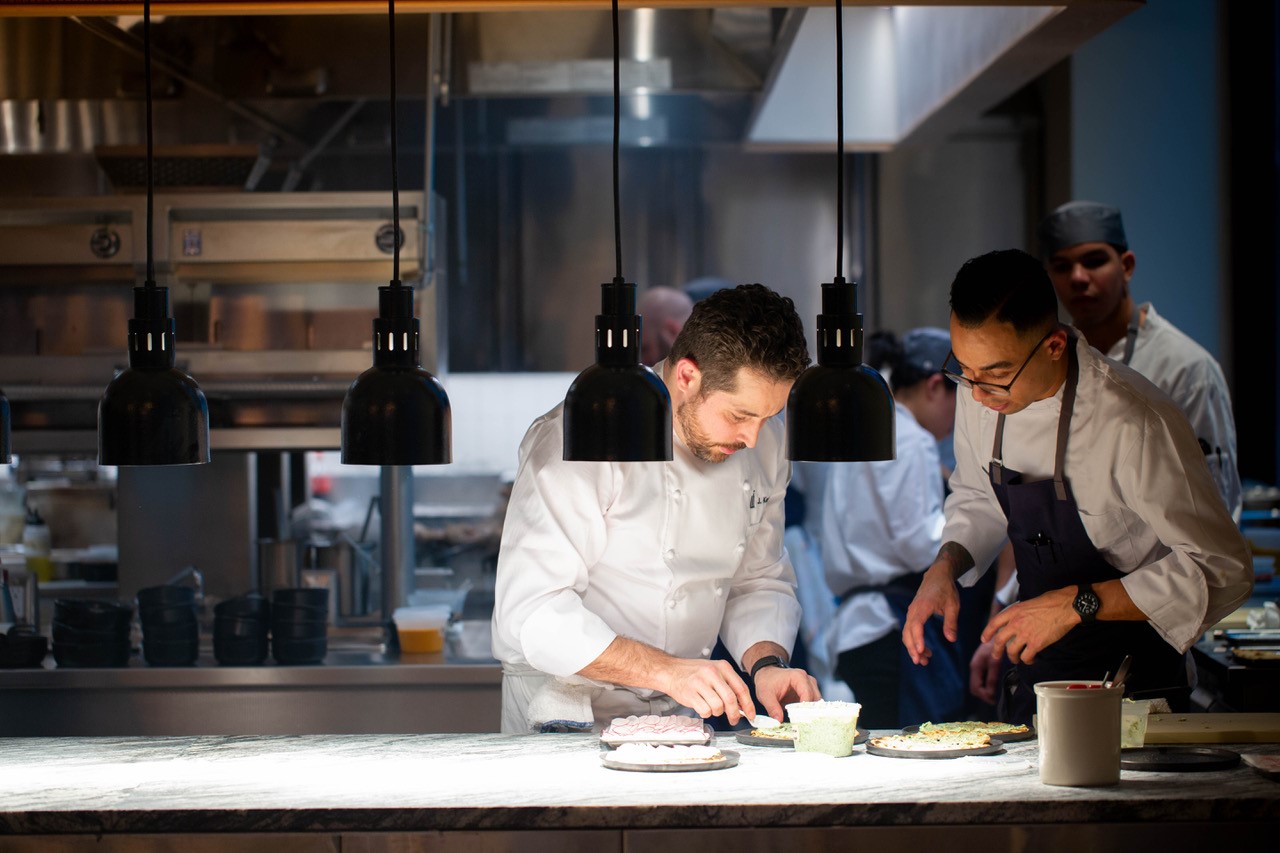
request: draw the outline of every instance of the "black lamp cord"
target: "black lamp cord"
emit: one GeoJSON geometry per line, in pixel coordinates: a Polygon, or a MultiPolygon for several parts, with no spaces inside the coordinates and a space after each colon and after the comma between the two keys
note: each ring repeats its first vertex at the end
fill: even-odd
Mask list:
{"type": "Polygon", "coordinates": [[[397,152],[396,65],[395,32],[395,17],[394,0],[388,0],[390,85],[390,113],[393,216],[393,232],[394,254],[392,287],[400,287],[400,236],[397,152]]]}
{"type": "Polygon", "coordinates": [[[835,0],[837,20],[836,34],[837,54],[836,82],[837,94],[837,210],[836,281],[842,281],[843,229],[843,216],[844,212],[843,193],[844,186],[843,169],[844,154],[843,143],[843,114],[843,45],[842,0],[835,0]]]}
{"type": "Polygon", "coordinates": [[[616,271],[615,283],[623,283],[622,260],[619,190],[619,148],[620,126],[620,70],[619,5],[618,0],[612,1],[613,56],[613,138],[612,145],[613,197],[616,271]]]}
{"type": "Polygon", "coordinates": [[[155,288],[155,280],[153,254],[153,132],[152,103],[153,99],[150,34],[150,0],[144,0],[144,46],[146,117],[146,238],[146,274],[145,287],[155,288]]]}

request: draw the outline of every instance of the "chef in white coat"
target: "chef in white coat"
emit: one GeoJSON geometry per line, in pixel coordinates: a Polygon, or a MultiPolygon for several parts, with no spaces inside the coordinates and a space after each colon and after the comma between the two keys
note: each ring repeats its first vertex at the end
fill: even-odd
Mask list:
{"type": "MultiPolygon", "coordinates": [[[[1136,304],[1129,289],[1137,261],[1129,247],[1119,209],[1092,201],[1073,201],[1056,208],[1038,227],[1039,247],[1056,294],[1070,316],[1073,324],[1090,345],[1148,378],[1178,404],[1190,422],[1222,499],[1237,522],[1242,508],[1241,485],[1236,462],[1236,430],[1229,391],[1220,366],[1205,349],[1157,313],[1151,302],[1136,304]]],[[[985,701],[994,701],[998,664],[987,647],[978,647],[969,665],[975,693],[985,701]]],[[[997,602],[1017,599],[1016,581],[1012,581],[997,594],[997,602]]]]}
{"type": "MultiPolygon", "coordinates": [[[[912,666],[899,637],[905,614],[923,574],[942,544],[944,491],[938,442],[953,432],[957,386],[940,372],[951,348],[947,330],[926,327],[908,331],[900,342],[889,334],[889,380],[895,399],[895,457],[889,461],[830,464],[822,515],[822,552],[826,581],[840,603],[827,635],[839,674],[862,705],[860,723],[869,728],[896,728],[932,720],[956,719],[964,709],[967,661],[960,660],[958,647],[937,649],[928,671],[912,666]]],[[[925,628],[941,642],[941,625],[934,619],[925,628]]]]}
{"type": "Polygon", "coordinates": [[[1223,500],[1238,521],[1242,505],[1236,453],[1236,431],[1229,392],[1219,363],[1201,346],[1157,313],[1151,302],[1136,304],[1129,289],[1137,259],[1129,248],[1119,209],[1090,201],[1074,201],[1059,207],[1041,222],[1038,231],[1040,249],[1057,295],[1071,317],[1073,324],[1093,347],[1137,371],[1167,393],[1184,411],[1194,430],[1223,500]]]}
{"type": "Polygon", "coordinates": [[[959,601],[955,582],[970,584],[989,566],[1007,538],[1014,551],[1020,599],[991,618],[983,633],[995,656],[1006,655],[1015,666],[1006,691],[1006,719],[1028,722],[1036,706],[1032,685],[1043,680],[1100,678],[1130,653],[1135,659],[1126,685],[1131,692],[1151,692],[1185,705],[1189,693],[1185,653],[1206,629],[1246,600],[1252,589],[1252,562],[1245,542],[1222,501],[1189,424],[1177,405],[1137,372],[1105,357],[1057,320],[1056,296],[1041,263],[1024,252],[1009,250],[973,258],[962,267],[951,287],[953,353],[947,369],[967,390],[958,396],[955,437],[956,468],[951,478],[942,545],[908,611],[902,639],[915,663],[927,663],[932,652],[923,635],[923,623],[934,614],[943,615],[945,639],[955,643],[959,601]]]}
{"type": "Polygon", "coordinates": [[[785,702],[819,699],[815,680],[787,664],[800,620],[794,575],[783,545],[783,499],[789,476],[781,414],[792,385],[809,361],[802,324],[791,302],[759,284],[717,292],[698,303],[657,372],[669,390],[673,406],[674,459],[663,463],[566,462],[562,458],[562,405],[536,420],[523,439],[497,566],[493,651],[504,667],[502,731],[521,732],[607,725],[614,716],[692,712],[704,717],[726,714],[731,724],[756,714],[748,688],[729,661],[709,659],[718,636],[750,679],[767,713],[781,719],[785,702]]]}

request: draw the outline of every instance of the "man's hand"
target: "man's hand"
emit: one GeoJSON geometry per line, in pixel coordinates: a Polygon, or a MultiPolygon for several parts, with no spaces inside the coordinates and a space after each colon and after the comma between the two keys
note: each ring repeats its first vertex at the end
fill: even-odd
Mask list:
{"type": "Polygon", "coordinates": [[[919,665],[927,665],[933,651],[925,644],[923,632],[925,622],[934,615],[941,615],[944,621],[943,632],[948,641],[955,642],[957,638],[957,622],[960,605],[959,595],[955,587],[953,570],[950,564],[940,558],[926,572],[914,599],[908,609],[902,632],[902,640],[913,662],[919,665]]]}
{"type": "Polygon", "coordinates": [[[972,695],[990,706],[995,704],[999,687],[1000,655],[993,654],[991,642],[987,642],[980,645],[972,656],[969,667],[969,688],[972,695]]]}
{"type": "Polygon", "coordinates": [[[730,663],[722,660],[688,659],[675,657],[646,644],[622,637],[616,637],[597,659],[579,671],[579,675],[599,681],[654,690],[665,694],[705,718],[723,713],[733,725],[744,714],[754,717],[755,711],[748,688],[730,663]]]}
{"type": "Polygon", "coordinates": [[[1081,619],[1072,606],[1076,593],[1076,587],[1067,587],[1045,593],[1035,598],[1013,604],[1002,610],[991,619],[982,634],[982,642],[990,646],[990,653],[996,661],[1003,653],[1014,663],[1032,663],[1037,654],[1067,634],[1081,619]]]}
{"type": "Polygon", "coordinates": [[[804,670],[771,666],[766,666],[758,671],[753,679],[757,698],[762,702],[768,715],[779,721],[784,720],[784,705],[793,702],[816,701],[822,698],[816,680],[804,670]]]}
{"type": "Polygon", "coordinates": [[[732,664],[724,660],[687,659],[668,657],[664,666],[657,674],[655,688],[705,718],[725,714],[730,724],[735,725],[742,716],[755,717],[755,710],[748,687],[738,675],[732,664]]]}

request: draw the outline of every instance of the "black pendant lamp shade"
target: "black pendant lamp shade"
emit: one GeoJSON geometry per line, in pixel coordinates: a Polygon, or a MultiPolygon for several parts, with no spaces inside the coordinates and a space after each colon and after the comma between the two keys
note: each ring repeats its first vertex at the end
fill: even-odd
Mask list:
{"type": "Polygon", "coordinates": [[[841,276],[844,229],[844,165],[843,21],[841,0],[836,0],[836,108],[837,142],[836,151],[837,203],[836,276],[832,282],[822,284],[822,311],[818,317],[818,363],[808,368],[795,382],[789,396],[786,419],[788,458],[794,461],[838,462],[890,460],[895,456],[895,407],[891,392],[880,373],[863,363],[863,322],[857,308],[856,287],[841,276]]]}
{"type": "Polygon", "coordinates": [[[135,315],[129,322],[128,351],[130,366],[112,379],[100,400],[98,410],[99,463],[107,466],[207,464],[210,460],[208,406],[204,395],[193,378],[175,367],[174,321],[168,316],[168,289],[147,281],[145,286],[134,287],[135,315]]]}
{"type": "Polygon", "coordinates": [[[570,386],[564,402],[564,459],[570,461],[668,461],[672,459],[672,429],[670,397],[665,385],[653,371],[639,362],[641,319],[636,313],[636,285],[620,277],[602,285],[602,313],[596,317],[596,363],[582,371],[570,386]]]}
{"type": "Polygon", "coordinates": [[[0,390],[0,464],[8,464],[11,458],[11,413],[7,397],[0,390]]]}
{"type": "Polygon", "coordinates": [[[842,462],[887,460],[895,457],[895,407],[890,389],[879,372],[862,363],[863,337],[862,317],[857,311],[855,285],[838,276],[833,282],[822,284],[822,312],[818,318],[818,360],[795,381],[789,396],[787,411],[788,457],[794,461],[842,462]]]}
{"type": "Polygon", "coordinates": [[[346,464],[389,465],[444,464],[451,462],[451,411],[448,397],[443,387],[432,374],[421,367],[419,355],[419,322],[413,312],[413,290],[395,281],[379,288],[380,316],[374,320],[374,365],[357,378],[346,393],[341,414],[341,461],[346,464]]]}

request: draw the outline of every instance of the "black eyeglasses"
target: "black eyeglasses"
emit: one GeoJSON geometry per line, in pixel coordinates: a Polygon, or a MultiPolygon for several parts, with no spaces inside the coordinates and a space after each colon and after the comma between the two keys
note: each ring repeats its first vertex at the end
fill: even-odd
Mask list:
{"type": "Polygon", "coordinates": [[[1058,329],[1054,328],[1047,332],[1033,348],[1011,380],[1005,384],[978,381],[970,379],[964,376],[960,364],[950,350],[941,371],[943,375],[960,385],[970,388],[976,387],[989,395],[997,397],[1010,397],[1012,387],[1039,349],[1058,329]]]}

